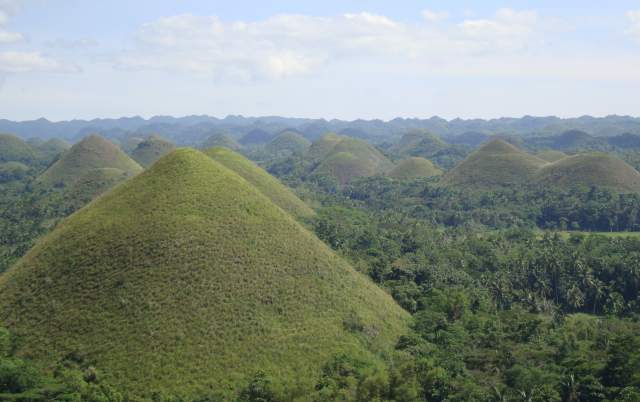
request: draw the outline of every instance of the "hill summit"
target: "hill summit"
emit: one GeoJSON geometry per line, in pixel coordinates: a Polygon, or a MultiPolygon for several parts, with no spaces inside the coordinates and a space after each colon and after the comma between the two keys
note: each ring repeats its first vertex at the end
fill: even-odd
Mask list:
{"type": "Polygon", "coordinates": [[[443,183],[448,185],[465,186],[476,188],[484,188],[496,186],[505,186],[520,183],[524,183],[533,178],[538,169],[547,163],[547,162],[523,151],[511,144],[501,139],[494,139],[475,151],[443,177],[443,183]]]}
{"type": "Polygon", "coordinates": [[[131,154],[132,158],[138,162],[142,167],[148,167],[163,156],[174,150],[177,147],[172,143],[157,135],[152,135],[138,144],[131,154]]]}
{"type": "Polygon", "coordinates": [[[232,393],[243,383],[243,377],[264,369],[277,381],[296,377],[298,390],[311,386],[322,365],[335,354],[346,353],[376,359],[375,351],[391,350],[405,327],[407,315],[392,298],[338,257],[323,243],[239,175],[198,151],[180,148],[159,160],[148,170],[122,184],[66,219],[0,278],[0,323],[22,337],[17,353],[51,365],[71,355],[95,365],[106,380],[136,395],[147,395],[153,390],[191,397],[201,389],[225,389],[232,393]]]}
{"type": "Polygon", "coordinates": [[[274,202],[277,205],[295,217],[302,218],[308,218],[314,216],[315,212],[306,204],[301,200],[287,187],[275,178],[254,163],[238,153],[223,147],[213,147],[203,152],[229,169],[241,176],[274,202]]]}
{"type": "Polygon", "coordinates": [[[568,156],[542,168],[535,178],[537,182],[545,185],[560,186],[564,187],[576,185],[603,187],[622,192],[640,192],[640,173],[635,169],[623,161],[613,156],[602,153],[591,153],[568,156]]]}
{"type": "Polygon", "coordinates": [[[31,146],[16,136],[9,134],[0,134],[0,162],[14,162],[31,163],[37,158],[36,151],[31,146]]]}
{"type": "Polygon", "coordinates": [[[411,157],[400,161],[388,174],[391,178],[400,179],[424,178],[442,175],[442,171],[438,168],[430,161],[421,157],[411,157]]]}
{"type": "Polygon", "coordinates": [[[92,170],[108,168],[121,170],[125,176],[132,176],[143,170],[139,165],[128,156],[117,146],[98,135],[90,135],[74,145],[67,151],[60,156],[58,160],[39,176],[38,182],[48,185],[56,185],[60,184],[67,185],[77,181],[87,174],[92,174],[92,170]]]}

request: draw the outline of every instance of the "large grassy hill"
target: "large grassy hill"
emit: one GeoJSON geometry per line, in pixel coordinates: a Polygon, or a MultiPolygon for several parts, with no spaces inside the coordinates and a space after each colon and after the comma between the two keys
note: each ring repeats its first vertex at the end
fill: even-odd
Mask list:
{"type": "MultiPolygon", "coordinates": [[[[393,168],[393,164],[379,151],[374,147],[365,141],[348,137],[339,137],[337,142],[314,170],[314,175],[329,176],[335,179],[341,185],[346,184],[359,177],[367,177],[379,174],[384,174],[388,172],[393,168]]],[[[334,141],[334,137],[327,141],[326,136],[320,140],[330,143],[334,141]]],[[[312,151],[318,151],[318,148],[312,151]]]]}
{"type": "Polygon", "coordinates": [[[414,130],[404,135],[403,135],[399,142],[395,144],[391,147],[390,151],[400,155],[409,155],[414,156],[433,153],[446,147],[446,143],[436,136],[424,130],[414,130]]]}
{"type": "Polygon", "coordinates": [[[306,218],[314,216],[315,212],[306,204],[302,201],[287,187],[254,163],[243,156],[226,148],[220,147],[213,147],[203,152],[229,169],[241,176],[269,198],[277,205],[294,216],[301,218],[306,218]]]}
{"type": "Polygon", "coordinates": [[[153,164],[156,160],[174,150],[177,147],[172,143],[157,135],[151,135],[145,140],[138,144],[131,154],[132,158],[142,166],[147,167],[153,164]]]}
{"type": "Polygon", "coordinates": [[[463,186],[479,189],[525,183],[533,177],[537,171],[547,162],[523,151],[501,139],[495,139],[481,147],[470,155],[453,169],[445,174],[443,178],[443,183],[448,185],[463,186]]]}
{"type": "Polygon", "coordinates": [[[179,149],[155,163],[150,169],[122,184],[63,221],[0,279],[0,323],[20,336],[17,353],[51,366],[69,356],[98,368],[105,380],[138,395],[158,390],[190,397],[202,389],[234,390],[244,384],[244,377],[263,369],[278,383],[286,382],[289,388],[307,394],[322,365],[335,354],[346,353],[375,361],[378,354],[392,349],[405,329],[407,314],[395,304],[391,297],[355,270],[243,178],[206,155],[191,149],[179,149]]]}
{"type": "Polygon", "coordinates": [[[284,131],[272,140],[266,147],[268,152],[275,155],[282,155],[293,154],[300,155],[305,153],[311,145],[311,142],[297,132],[291,131],[284,131]]]}
{"type": "Polygon", "coordinates": [[[142,171],[141,166],[124,153],[120,148],[103,138],[97,135],[91,135],[74,145],[66,152],[38,178],[38,181],[46,185],[68,185],[78,180],[86,175],[91,171],[95,169],[112,168],[118,169],[130,176],[134,175],[142,171]]]}
{"type": "Polygon", "coordinates": [[[603,187],[622,192],[640,192],[640,173],[623,161],[611,155],[600,153],[592,153],[590,154],[581,154],[567,157],[542,168],[536,177],[536,181],[541,184],[565,187],[575,185],[579,185],[603,187]]]}
{"type": "Polygon", "coordinates": [[[0,162],[20,162],[29,164],[37,159],[37,153],[31,146],[14,135],[8,134],[0,134],[0,162]]]}
{"type": "Polygon", "coordinates": [[[537,157],[548,162],[555,162],[567,156],[568,155],[560,151],[554,150],[546,150],[536,154],[537,157]]]}
{"type": "Polygon", "coordinates": [[[344,137],[334,133],[329,133],[324,135],[314,142],[313,142],[308,151],[307,155],[307,159],[313,163],[318,163],[325,159],[329,154],[335,147],[344,137]]]}
{"type": "Polygon", "coordinates": [[[443,172],[430,161],[424,158],[418,157],[413,157],[400,161],[388,174],[389,176],[396,179],[424,178],[442,175],[443,172]]]}
{"type": "Polygon", "coordinates": [[[43,159],[49,161],[53,160],[64,152],[68,150],[71,146],[67,141],[57,138],[53,138],[39,144],[35,147],[38,152],[43,159]]]}

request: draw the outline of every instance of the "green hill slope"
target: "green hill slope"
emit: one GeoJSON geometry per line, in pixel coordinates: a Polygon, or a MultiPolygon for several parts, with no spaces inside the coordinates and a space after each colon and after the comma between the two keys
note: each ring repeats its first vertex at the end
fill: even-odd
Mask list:
{"type": "Polygon", "coordinates": [[[536,154],[537,157],[548,162],[555,162],[567,156],[568,155],[560,151],[554,150],[547,150],[536,154]]]}
{"type": "Polygon", "coordinates": [[[295,195],[291,190],[265,171],[243,156],[226,148],[219,147],[215,147],[204,151],[204,153],[241,176],[274,202],[277,205],[294,216],[301,218],[306,218],[314,216],[315,212],[295,195]]]}
{"type": "Polygon", "coordinates": [[[308,391],[321,366],[334,354],[343,352],[375,360],[374,352],[391,350],[405,327],[407,316],[386,293],[356,271],[243,178],[196,150],[179,149],[158,161],[150,169],[120,185],[63,221],[0,279],[0,322],[21,337],[17,353],[51,365],[71,354],[96,367],[107,381],[139,395],[158,390],[189,396],[204,388],[236,390],[246,376],[263,369],[279,382],[291,379],[289,386],[308,391]]]}
{"type": "Polygon", "coordinates": [[[362,140],[346,137],[342,137],[313,171],[315,175],[327,175],[332,177],[337,180],[340,185],[346,184],[359,177],[367,177],[379,174],[385,174],[393,168],[393,164],[381,153],[373,146],[362,140]]]}
{"type": "Polygon", "coordinates": [[[36,148],[39,153],[40,153],[41,157],[49,161],[53,160],[72,146],[69,143],[61,139],[54,138],[40,144],[36,148]]]}
{"type": "Polygon", "coordinates": [[[6,134],[0,134],[0,162],[13,162],[11,161],[26,163],[28,164],[37,159],[37,153],[31,146],[14,135],[6,134]]]}
{"type": "Polygon", "coordinates": [[[623,161],[610,155],[598,153],[569,156],[542,168],[536,177],[536,181],[541,184],[565,187],[575,185],[582,185],[603,187],[622,192],[640,192],[640,173],[623,161]]]}
{"type": "Polygon", "coordinates": [[[547,162],[523,151],[501,139],[495,139],[481,147],[470,155],[453,169],[445,174],[442,182],[447,185],[464,186],[479,189],[497,186],[507,186],[513,184],[524,183],[533,178],[536,172],[547,162]]]}
{"type": "Polygon", "coordinates": [[[412,157],[401,161],[388,173],[388,176],[398,179],[423,178],[442,175],[442,170],[434,166],[432,162],[424,158],[418,157],[412,157]]]}
{"type": "Polygon", "coordinates": [[[311,145],[311,142],[298,133],[291,131],[285,131],[272,140],[266,147],[267,152],[276,155],[283,155],[295,154],[300,155],[305,153],[311,145]]]}
{"type": "Polygon", "coordinates": [[[414,130],[404,135],[403,135],[399,142],[395,144],[391,147],[390,151],[399,155],[416,155],[433,153],[446,147],[448,145],[441,140],[441,139],[425,130],[414,130]]]}
{"type": "Polygon", "coordinates": [[[242,145],[229,135],[222,133],[217,133],[208,137],[204,142],[201,147],[205,149],[213,147],[224,147],[235,151],[241,149],[242,145]]]}
{"type": "Polygon", "coordinates": [[[9,181],[20,180],[27,176],[30,170],[28,166],[20,162],[11,161],[13,162],[8,162],[0,163],[0,183],[11,182],[9,181]]]}
{"type": "Polygon", "coordinates": [[[59,184],[68,185],[80,179],[94,169],[113,168],[126,172],[130,176],[134,175],[140,172],[142,168],[118,147],[105,139],[97,135],[91,135],[74,145],[66,152],[38,178],[38,181],[46,185],[57,185],[59,184]]]}
{"type": "Polygon", "coordinates": [[[145,140],[138,144],[136,148],[131,152],[131,157],[143,167],[147,167],[151,165],[160,158],[174,150],[177,147],[172,143],[157,135],[151,135],[145,140]]]}
{"type": "Polygon", "coordinates": [[[344,137],[334,133],[329,133],[324,135],[314,142],[312,144],[309,149],[307,154],[307,158],[313,163],[317,163],[325,159],[334,148],[344,137]]]}

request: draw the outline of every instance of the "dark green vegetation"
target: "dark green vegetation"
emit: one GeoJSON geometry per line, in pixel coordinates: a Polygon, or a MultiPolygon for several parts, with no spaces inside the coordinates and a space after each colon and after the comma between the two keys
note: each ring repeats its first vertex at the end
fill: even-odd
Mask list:
{"type": "Polygon", "coordinates": [[[599,153],[573,155],[561,159],[540,169],[535,179],[539,183],[546,186],[558,186],[565,187],[578,185],[603,187],[623,192],[640,192],[640,173],[621,160],[610,155],[599,153]]]}
{"type": "Polygon", "coordinates": [[[481,188],[489,188],[497,186],[506,186],[523,184],[533,178],[536,173],[546,162],[517,148],[501,139],[496,139],[482,146],[454,168],[445,174],[443,178],[443,183],[448,185],[481,188]]]}
{"type": "Polygon", "coordinates": [[[406,134],[395,144],[388,148],[388,152],[398,158],[415,157],[422,157],[436,163],[437,165],[447,169],[452,167],[466,157],[469,152],[469,148],[463,145],[449,144],[428,131],[424,130],[413,130],[406,134]]]}
{"type": "Polygon", "coordinates": [[[253,185],[273,202],[281,208],[296,217],[301,218],[309,218],[315,214],[313,210],[303,202],[288,188],[282,184],[275,178],[249,160],[237,153],[225,148],[219,147],[214,147],[203,152],[229,169],[233,171],[253,185]]]}
{"type": "Polygon", "coordinates": [[[157,135],[152,135],[138,144],[131,154],[132,158],[144,167],[148,167],[154,163],[158,159],[172,151],[176,148],[174,144],[157,135]]]}
{"type": "Polygon", "coordinates": [[[142,171],[141,167],[116,146],[98,135],[91,135],[73,146],[66,152],[41,175],[39,177],[37,181],[45,185],[54,186],[65,186],[75,182],[87,174],[91,174],[94,169],[112,168],[119,169],[125,172],[129,175],[134,175],[142,171]]]}
{"type": "Polygon", "coordinates": [[[0,279],[0,321],[20,338],[15,355],[29,357],[48,366],[62,364],[71,356],[82,363],[95,366],[109,382],[135,394],[149,394],[154,390],[190,396],[212,389],[229,396],[244,383],[243,377],[263,369],[292,396],[311,394],[321,367],[336,355],[344,354],[373,367],[380,364],[379,353],[389,353],[405,329],[406,314],[379,288],[359,274],[308,231],[237,174],[196,150],[179,149],[157,162],[153,167],[109,192],[61,223],[0,279]]]}
{"type": "Polygon", "coordinates": [[[388,176],[397,179],[404,179],[425,178],[442,175],[442,171],[433,165],[429,160],[419,157],[411,157],[401,161],[388,173],[388,176]]]}
{"type": "Polygon", "coordinates": [[[0,163],[0,183],[4,183],[13,181],[20,180],[26,177],[29,172],[29,167],[23,163],[14,161],[8,162],[0,163]]]}

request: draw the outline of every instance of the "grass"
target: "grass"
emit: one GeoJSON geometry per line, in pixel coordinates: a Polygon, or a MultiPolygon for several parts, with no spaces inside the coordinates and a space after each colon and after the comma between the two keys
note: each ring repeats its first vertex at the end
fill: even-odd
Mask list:
{"type": "Polygon", "coordinates": [[[438,168],[430,161],[421,157],[410,157],[399,162],[388,174],[391,178],[400,179],[423,178],[442,175],[442,171],[438,168]]]}
{"type": "Polygon", "coordinates": [[[527,153],[500,139],[496,139],[486,144],[470,155],[453,169],[445,174],[443,178],[443,184],[457,186],[464,186],[474,188],[487,188],[524,183],[532,179],[538,170],[548,162],[527,153]]]}
{"type": "Polygon", "coordinates": [[[37,159],[37,153],[31,146],[14,135],[6,134],[0,134],[0,162],[20,162],[29,164],[37,159]]]}
{"type": "Polygon", "coordinates": [[[85,138],[81,141],[73,146],[66,152],[38,178],[38,182],[47,185],[62,185],[67,186],[77,181],[95,169],[111,168],[118,169],[125,172],[130,176],[134,175],[142,171],[142,167],[135,162],[118,147],[100,136],[92,135],[85,138]]]}
{"type": "Polygon", "coordinates": [[[536,181],[541,184],[563,187],[577,185],[603,187],[622,192],[640,192],[640,173],[625,162],[613,156],[602,153],[589,153],[570,156],[543,167],[536,176],[536,181]]]}
{"type": "Polygon", "coordinates": [[[25,177],[28,173],[30,169],[28,166],[20,162],[5,162],[0,164],[0,183],[7,182],[15,180],[19,180],[25,177]]]}
{"type": "Polygon", "coordinates": [[[275,380],[308,390],[321,367],[332,355],[343,352],[372,359],[392,349],[399,335],[405,332],[408,316],[386,293],[356,271],[246,180],[216,161],[195,150],[180,149],[156,162],[150,169],[120,185],[63,221],[0,279],[0,322],[22,338],[17,354],[51,365],[73,352],[100,369],[106,380],[135,394],[145,394],[154,389],[187,396],[206,388],[236,390],[243,378],[259,369],[269,372],[275,380]],[[365,331],[349,331],[344,324],[355,316],[365,331]]]}
{"type": "Polygon", "coordinates": [[[344,137],[334,133],[328,133],[323,136],[316,141],[312,143],[307,154],[307,158],[314,163],[318,163],[325,159],[333,150],[335,147],[344,137]]]}
{"type": "MultiPolygon", "coordinates": [[[[339,184],[343,185],[348,183],[354,179],[361,177],[367,177],[379,174],[384,174],[388,172],[393,168],[393,164],[381,153],[374,147],[366,142],[358,139],[347,137],[338,137],[336,143],[314,170],[314,174],[331,176],[337,180],[339,184]]],[[[329,137],[329,142],[333,142],[337,138],[333,137],[329,137]]],[[[326,142],[326,136],[320,140],[326,142]]]]}
{"type": "Polygon", "coordinates": [[[243,156],[226,148],[220,147],[214,147],[204,151],[204,153],[223,165],[227,168],[235,172],[254,186],[278,206],[295,217],[300,218],[309,218],[315,216],[315,212],[306,204],[301,200],[287,187],[254,163],[243,156]]]}
{"type": "Polygon", "coordinates": [[[173,151],[176,147],[174,144],[157,135],[151,135],[150,137],[138,144],[131,154],[132,158],[142,166],[146,168],[150,166],[161,157],[173,151]]]}

